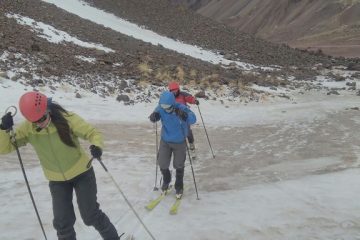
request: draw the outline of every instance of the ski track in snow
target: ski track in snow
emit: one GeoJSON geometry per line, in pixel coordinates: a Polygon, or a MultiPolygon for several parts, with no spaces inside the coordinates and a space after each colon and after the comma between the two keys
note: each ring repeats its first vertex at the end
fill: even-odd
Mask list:
{"type": "MultiPolygon", "coordinates": [[[[155,133],[151,124],[95,124],[104,132],[106,143],[103,160],[107,167],[140,215],[157,239],[217,239],[225,236],[229,239],[352,239],[359,236],[360,219],[356,214],[360,209],[356,194],[359,190],[359,148],[354,144],[360,141],[360,134],[351,131],[359,120],[355,111],[332,112],[320,120],[279,123],[241,127],[209,127],[208,131],[216,154],[216,160],[212,158],[202,125],[198,124],[193,127],[199,159],[193,162],[201,200],[196,200],[190,167],[187,161],[185,180],[186,190],[178,215],[172,216],[167,213],[175,199],[172,193],[151,212],[147,212],[144,208],[149,200],[157,196],[159,192],[152,192],[155,172],[155,133]]],[[[6,156],[1,156],[2,173],[1,184],[1,216],[8,216],[1,219],[0,225],[6,227],[7,231],[0,231],[0,239],[15,239],[21,236],[34,236],[27,239],[41,239],[41,232],[35,217],[17,162],[16,155],[11,154],[6,156]],[[27,223],[25,228],[17,229],[13,222],[27,223]]],[[[116,225],[119,231],[133,232],[138,239],[150,239],[124,201],[107,174],[98,163],[94,162],[99,188],[99,201],[103,209],[116,225]]],[[[37,163],[36,157],[31,147],[25,147],[22,152],[34,195],[47,232],[52,240],[56,238],[51,225],[51,200],[47,184],[37,163]]],[[[100,239],[95,231],[83,224],[77,211],[76,229],[79,238],[91,239],[100,239]]]]}

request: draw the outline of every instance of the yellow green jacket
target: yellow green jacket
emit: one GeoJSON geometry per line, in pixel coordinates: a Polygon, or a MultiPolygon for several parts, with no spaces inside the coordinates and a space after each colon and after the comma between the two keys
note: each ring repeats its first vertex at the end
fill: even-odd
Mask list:
{"type": "MultiPolygon", "coordinates": [[[[80,145],[79,138],[87,140],[92,144],[103,148],[103,141],[102,136],[99,131],[85,121],[79,116],[74,113],[69,112],[68,116],[64,115],[69,124],[74,142],[77,147],[72,147],[68,146],[61,141],[56,128],[52,123],[46,128],[40,131],[36,131],[36,125],[28,121],[24,122],[16,128],[15,134],[17,143],[19,147],[24,146],[29,143],[33,146],[37,154],[44,172],[44,173],[48,180],[55,181],[64,181],[69,180],[88,170],[87,165],[90,159],[88,155],[80,145]]],[[[6,131],[0,130],[0,154],[6,154],[15,150],[15,146],[11,143],[10,136],[6,131]]]]}

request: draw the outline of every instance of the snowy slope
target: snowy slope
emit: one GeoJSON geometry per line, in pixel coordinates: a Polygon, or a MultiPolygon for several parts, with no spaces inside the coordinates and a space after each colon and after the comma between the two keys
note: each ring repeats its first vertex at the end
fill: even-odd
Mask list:
{"type": "MultiPolygon", "coordinates": [[[[143,207],[159,193],[152,191],[154,183],[155,127],[146,119],[156,105],[156,101],[129,106],[125,106],[110,98],[103,98],[70,85],[65,85],[55,92],[46,86],[39,89],[69,110],[76,112],[99,128],[104,134],[105,142],[104,161],[111,174],[125,193],[144,222],[157,240],[208,240],[225,239],[229,240],[248,239],[358,239],[359,235],[360,220],[357,213],[360,209],[358,198],[360,174],[359,165],[360,150],[358,146],[360,135],[356,130],[360,122],[358,111],[353,109],[359,106],[359,97],[352,92],[343,92],[338,96],[329,96],[320,91],[308,91],[303,94],[291,92],[292,101],[276,98],[257,103],[241,104],[232,101],[222,104],[218,101],[200,100],[200,107],[216,157],[212,159],[197,106],[192,108],[199,119],[194,129],[199,159],[193,164],[199,190],[200,200],[196,200],[189,163],[187,163],[185,181],[185,194],[177,216],[169,216],[168,211],[175,198],[171,194],[153,212],[147,212],[143,207]],[[75,89],[81,92],[82,98],[74,98],[75,89]]],[[[5,240],[21,239],[36,240],[43,238],[22,177],[16,154],[0,155],[0,206],[0,239],[5,240]]],[[[104,172],[99,163],[94,163],[99,189],[98,197],[103,210],[108,214],[120,232],[132,232],[137,239],[146,240],[150,238],[129,209],[108,175],[104,172]]],[[[32,189],[49,239],[56,240],[56,234],[52,226],[51,199],[46,181],[32,147],[26,146],[21,151],[32,189]]],[[[0,77],[0,112],[11,106],[17,106],[18,99],[23,93],[33,89],[0,77]]],[[[83,224],[77,211],[76,229],[79,239],[95,240],[100,238],[96,232],[83,224]]],[[[318,84],[341,88],[346,82],[330,82],[319,79],[318,84]]],[[[59,5],[79,2],[45,0],[59,5]]],[[[70,9],[84,12],[82,7],[89,8],[86,4],[70,9]]],[[[183,49],[183,44],[174,42],[174,49],[183,49]]],[[[18,113],[15,118],[17,124],[24,119],[18,113]]],[[[273,90],[261,87],[265,91],[283,91],[284,89],[273,90]]],[[[160,39],[160,44],[165,45],[160,39]]]]}

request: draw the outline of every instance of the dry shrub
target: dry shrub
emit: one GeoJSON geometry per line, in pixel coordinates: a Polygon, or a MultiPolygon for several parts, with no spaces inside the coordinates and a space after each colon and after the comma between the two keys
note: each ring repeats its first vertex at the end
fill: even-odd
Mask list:
{"type": "Polygon", "coordinates": [[[259,101],[260,103],[264,103],[269,102],[269,96],[266,94],[263,93],[259,94],[259,101]]]}
{"type": "Polygon", "coordinates": [[[139,71],[144,75],[147,76],[149,76],[152,72],[153,71],[147,62],[142,62],[144,63],[140,63],[138,66],[139,71]]]}
{"type": "Polygon", "coordinates": [[[147,80],[141,79],[138,83],[137,85],[140,87],[145,88],[149,86],[149,82],[147,80]]]}
{"type": "Polygon", "coordinates": [[[157,79],[164,82],[168,82],[173,80],[173,77],[172,77],[170,72],[169,71],[165,69],[166,70],[162,69],[161,69],[157,70],[157,71],[155,75],[155,79],[157,79]]]}
{"type": "Polygon", "coordinates": [[[204,77],[199,81],[201,82],[205,82],[210,83],[215,82],[219,82],[219,75],[217,74],[210,74],[212,75],[208,75],[204,77]]]}
{"type": "Polygon", "coordinates": [[[213,88],[217,88],[220,87],[220,83],[218,82],[211,82],[210,86],[213,88]]]}
{"type": "Polygon", "coordinates": [[[176,68],[176,72],[175,76],[177,81],[179,82],[183,82],[185,78],[185,72],[181,66],[177,66],[176,68]]]}
{"type": "Polygon", "coordinates": [[[192,79],[196,78],[197,76],[197,71],[195,69],[191,69],[189,74],[192,79]]]}
{"type": "Polygon", "coordinates": [[[258,82],[260,78],[259,75],[252,73],[242,73],[241,79],[239,81],[245,84],[250,83],[258,82]]]}

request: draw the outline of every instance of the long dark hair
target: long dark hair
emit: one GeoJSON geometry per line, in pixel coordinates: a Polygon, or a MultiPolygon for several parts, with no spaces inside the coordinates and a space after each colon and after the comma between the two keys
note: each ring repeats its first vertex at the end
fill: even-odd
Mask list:
{"type": "Polygon", "coordinates": [[[63,143],[71,147],[76,147],[76,145],[73,139],[72,138],[72,133],[68,122],[65,118],[64,115],[68,116],[71,114],[58,104],[53,102],[51,102],[48,106],[49,112],[51,119],[52,123],[54,124],[56,128],[60,138],[63,143]]]}

